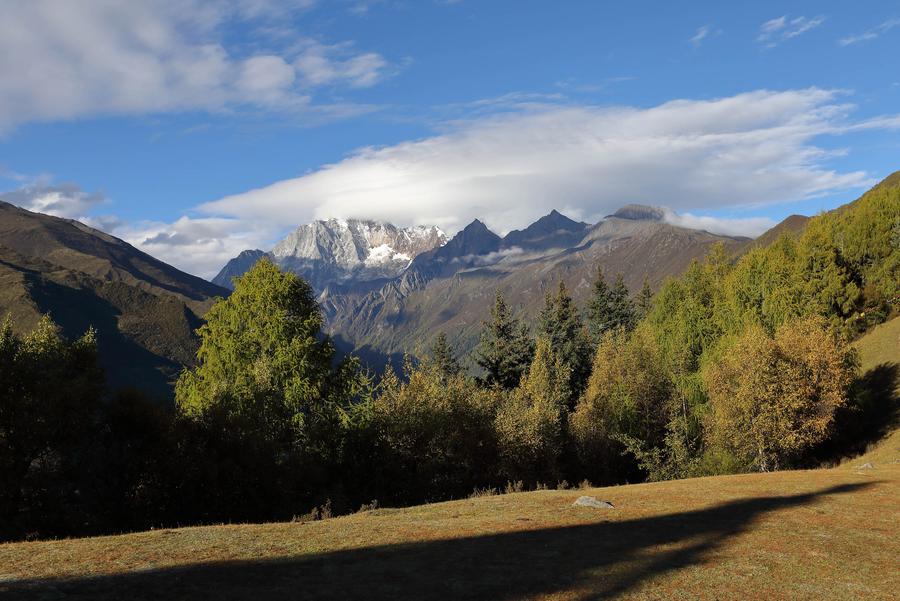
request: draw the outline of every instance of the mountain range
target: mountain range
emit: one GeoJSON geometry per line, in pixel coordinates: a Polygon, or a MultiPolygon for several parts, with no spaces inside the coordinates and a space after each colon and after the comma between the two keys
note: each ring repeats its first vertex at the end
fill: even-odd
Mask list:
{"type": "MultiPolygon", "coordinates": [[[[547,293],[563,280],[580,306],[584,306],[599,266],[610,279],[620,272],[633,293],[647,280],[655,290],[665,278],[682,273],[692,260],[701,258],[718,242],[735,255],[775,240],[780,234],[801,232],[809,219],[795,214],[755,240],[719,235],[669,224],[665,209],[630,204],[594,224],[573,220],[554,210],[526,228],[500,236],[477,219],[450,238],[433,225],[407,228],[369,220],[324,220],[302,225],[268,251],[254,249],[241,252],[210,282],[183,272],[152,257],[121,240],[76,221],[35,213],[0,201],[0,317],[10,315],[17,331],[30,331],[43,314],[49,313],[69,338],[81,335],[91,325],[97,330],[100,354],[112,388],[136,386],[160,398],[170,398],[172,383],[180,370],[193,364],[199,343],[195,332],[215,298],[228,296],[233,277],[243,273],[264,256],[311,281],[327,319],[327,329],[342,350],[353,351],[378,370],[387,362],[398,364],[404,352],[423,353],[439,331],[445,332],[458,354],[466,355],[475,345],[498,288],[520,317],[535,318],[547,293]]],[[[897,173],[880,184],[885,186],[900,177],[897,173]]]]}
{"type": "Polygon", "coordinates": [[[735,253],[748,244],[750,239],[724,236],[669,224],[662,208],[629,204],[594,225],[574,220],[554,210],[526,228],[499,237],[477,218],[449,240],[436,228],[418,228],[411,232],[389,224],[367,221],[318,221],[298,228],[267,253],[259,250],[247,251],[230,261],[213,281],[224,286],[262,257],[267,255],[280,266],[306,278],[316,290],[328,321],[328,330],[343,349],[355,351],[377,369],[387,361],[398,362],[404,352],[420,352],[442,330],[460,354],[466,354],[476,345],[483,320],[487,319],[496,288],[502,290],[511,306],[522,316],[534,318],[544,301],[545,293],[563,280],[579,303],[584,303],[599,266],[611,278],[620,272],[633,293],[647,280],[655,289],[667,276],[680,274],[692,260],[702,257],[718,241],[735,253]],[[409,238],[417,244],[400,245],[409,238]]]}

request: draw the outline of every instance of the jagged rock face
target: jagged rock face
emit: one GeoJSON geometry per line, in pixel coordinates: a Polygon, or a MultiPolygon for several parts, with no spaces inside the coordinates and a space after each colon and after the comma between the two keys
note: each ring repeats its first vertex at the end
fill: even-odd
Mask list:
{"type": "Polygon", "coordinates": [[[299,273],[313,284],[327,320],[327,328],[344,350],[355,350],[375,369],[428,342],[439,332],[445,332],[459,352],[467,353],[477,342],[483,320],[487,319],[495,290],[502,289],[514,311],[533,319],[540,311],[546,293],[563,280],[579,304],[586,302],[598,265],[611,277],[621,272],[629,289],[637,291],[646,279],[655,287],[667,277],[681,273],[693,259],[702,258],[717,241],[735,249],[744,241],[668,224],[665,209],[630,204],[594,225],[578,222],[554,211],[524,229],[511,232],[503,239],[476,219],[447,242],[438,228],[401,229],[389,224],[361,221],[321,221],[300,227],[268,253],[283,268],[299,273]]]}
{"type": "Polygon", "coordinates": [[[267,256],[283,269],[303,276],[316,290],[322,290],[334,283],[361,282],[397,277],[408,267],[414,258],[423,253],[442,246],[446,241],[446,235],[436,226],[423,226],[400,228],[388,223],[365,220],[347,220],[329,219],[302,225],[278,243],[270,252],[246,251],[231,261],[213,281],[230,287],[231,278],[246,271],[263,256],[267,256]]]}

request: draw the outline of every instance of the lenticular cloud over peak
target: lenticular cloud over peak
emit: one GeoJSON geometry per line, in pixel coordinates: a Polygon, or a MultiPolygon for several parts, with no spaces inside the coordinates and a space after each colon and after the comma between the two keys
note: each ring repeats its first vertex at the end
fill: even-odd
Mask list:
{"type": "MultiPolygon", "coordinates": [[[[661,205],[676,211],[703,211],[793,201],[837,190],[864,186],[873,183],[863,171],[840,173],[825,166],[829,153],[815,144],[816,138],[867,126],[867,122],[849,122],[852,106],[840,101],[836,92],[816,88],[777,92],[762,90],[711,100],[675,100],[652,108],[585,106],[558,106],[461,122],[450,133],[384,147],[362,149],[342,160],[306,175],[214,201],[199,207],[203,212],[231,217],[294,224],[327,217],[383,219],[400,225],[435,224],[452,234],[474,218],[480,218],[501,234],[525,226],[554,206],[575,219],[594,221],[630,203],[661,205]]],[[[760,224],[747,220],[747,235],[759,233],[760,224]]]]}

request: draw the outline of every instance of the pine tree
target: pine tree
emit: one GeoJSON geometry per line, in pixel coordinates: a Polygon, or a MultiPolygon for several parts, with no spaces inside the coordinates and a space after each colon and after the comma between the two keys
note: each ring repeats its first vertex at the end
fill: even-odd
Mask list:
{"type": "Polygon", "coordinates": [[[593,285],[591,298],[588,304],[588,322],[591,335],[594,341],[599,341],[606,330],[610,328],[611,304],[611,292],[605,280],[602,267],[598,266],[597,271],[597,277],[593,285]]]}
{"type": "Polygon", "coordinates": [[[630,296],[622,274],[618,273],[614,285],[611,291],[610,310],[610,318],[609,322],[611,328],[623,328],[627,331],[633,329],[636,321],[635,308],[630,296]]]}
{"type": "Polygon", "coordinates": [[[637,297],[635,304],[635,316],[637,322],[645,318],[650,312],[652,308],[653,298],[653,293],[647,278],[645,278],[641,289],[637,297]]]}
{"type": "Polygon", "coordinates": [[[527,326],[512,316],[499,288],[496,293],[495,302],[491,310],[491,319],[485,322],[480,342],[475,352],[475,361],[483,369],[484,373],[480,380],[485,386],[498,386],[507,390],[514,389],[519,383],[523,374],[531,363],[534,351],[534,344],[528,332],[527,326]]]}
{"type": "Polygon", "coordinates": [[[540,331],[542,336],[546,338],[554,355],[568,372],[569,392],[569,401],[572,406],[583,390],[590,372],[592,346],[577,309],[564,283],[560,281],[556,295],[546,294],[545,306],[540,315],[540,331]]]}
{"type": "Polygon", "coordinates": [[[449,344],[445,332],[439,332],[435,339],[430,352],[431,360],[442,375],[443,380],[461,373],[461,368],[459,362],[455,356],[452,348],[449,344]]]}

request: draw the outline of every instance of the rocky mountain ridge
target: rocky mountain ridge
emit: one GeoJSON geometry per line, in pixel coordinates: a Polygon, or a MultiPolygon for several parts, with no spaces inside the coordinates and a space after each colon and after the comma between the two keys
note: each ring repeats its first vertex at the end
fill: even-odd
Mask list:
{"type": "Polygon", "coordinates": [[[401,228],[389,223],[370,220],[348,219],[316,220],[300,226],[280,241],[268,252],[257,250],[245,251],[230,261],[212,281],[216,284],[230,288],[232,278],[245,272],[262,256],[267,256],[284,270],[293,272],[306,278],[318,291],[330,284],[350,281],[359,282],[397,277],[421,254],[446,244],[447,236],[437,226],[420,226],[401,228]]]}

